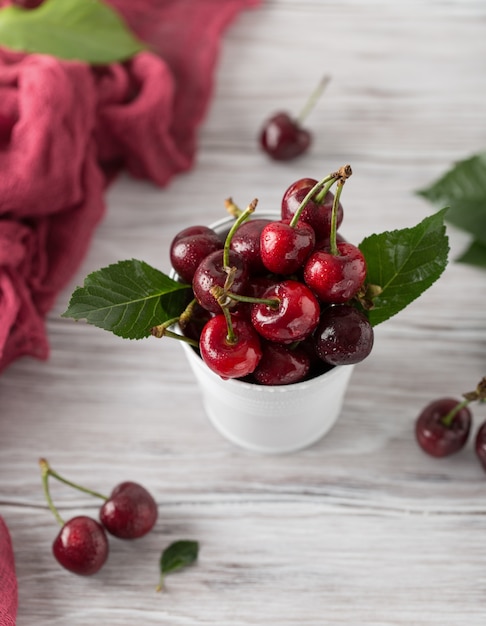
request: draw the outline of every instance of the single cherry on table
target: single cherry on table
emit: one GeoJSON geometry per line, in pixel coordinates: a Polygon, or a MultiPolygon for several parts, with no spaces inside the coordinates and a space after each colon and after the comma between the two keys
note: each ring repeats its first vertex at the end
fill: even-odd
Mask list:
{"type": "Polygon", "coordinates": [[[323,91],[329,81],[329,77],[324,77],[309,98],[300,114],[295,118],[285,111],[280,111],[275,113],[266,120],[260,132],[259,141],[261,147],[265,153],[273,159],[279,161],[287,161],[292,160],[302,155],[307,152],[312,142],[313,137],[310,131],[303,126],[304,121],[323,91]]]}
{"type": "MultiPolygon", "coordinates": [[[[419,414],[415,422],[415,435],[417,442],[421,449],[431,456],[441,458],[457,453],[466,445],[471,431],[472,421],[472,415],[469,405],[473,402],[486,400],[486,377],[482,377],[475,390],[463,394],[463,400],[458,400],[451,397],[443,397],[430,402],[419,414]]],[[[475,444],[475,451],[481,463],[486,456],[486,427],[478,431],[475,444]]]]}

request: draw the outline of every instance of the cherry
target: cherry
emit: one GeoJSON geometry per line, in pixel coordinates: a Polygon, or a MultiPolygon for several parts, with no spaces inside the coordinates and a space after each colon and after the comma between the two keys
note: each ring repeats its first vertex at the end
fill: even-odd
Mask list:
{"type": "Polygon", "coordinates": [[[110,497],[103,505],[100,510],[100,521],[109,533],[119,538],[128,539],[133,539],[141,537],[149,532],[155,524],[158,514],[157,505],[154,499],[146,489],[137,483],[126,481],[115,487],[111,493],[110,497]]]}
{"type": "Polygon", "coordinates": [[[305,153],[311,145],[312,136],[308,130],[301,127],[300,122],[291,118],[287,112],[278,112],[268,119],[265,123],[260,135],[260,144],[264,151],[274,160],[283,161],[291,160],[305,153]]]}
{"type": "Polygon", "coordinates": [[[328,307],[323,311],[315,334],[316,352],[323,361],[331,365],[348,365],[357,363],[365,359],[371,352],[374,339],[373,329],[367,317],[360,311],[350,304],[341,304],[328,307]]]}
{"type": "Polygon", "coordinates": [[[290,343],[304,339],[312,333],[316,327],[319,320],[319,303],[311,291],[303,283],[291,279],[287,279],[268,287],[262,294],[262,299],[279,301],[277,305],[271,305],[267,303],[254,303],[251,308],[251,321],[258,333],[268,340],[283,343],[290,343]]]}
{"type": "MultiPolygon", "coordinates": [[[[331,228],[332,209],[334,197],[333,193],[329,191],[325,188],[316,192],[307,203],[300,215],[299,220],[307,223],[313,228],[316,239],[316,247],[320,247],[329,239],[331,228]]],[[[290,220],[298,210],[301,204],[306,197],[316,185],[318,181],[312,178],[301,178],[290,185],[284,193],[281,203],[281,216],[283,220],[290,220]]],[[[343,207],[339,203],[337,211],[337,219],[336,228],[339,228],[343,220],[343,207]]]]}
{"type": "MultiPolygon", "coordinates": [[[[203,259],[197,268],[192,281],[192,286],[195,297],[201,306],[210,312],[217,313],[221,313],[221,306],[217,298],[213,295],[212,291],[215,286],[225,287],[227,285],[229,268],[234,268],[231,280],[231,290],[236,293],[242,293],[246,289],[249,273],[245,262],[242,256],[232,250],[228,250],[228,263],[225,262],[225,255],[224,250],[216,250],[203,259]]],[[[237,303],[233,302],[232,307],[237,303]]]]}
{"type": "Polygon", "coordinates": [[[472,417],[471,413],[466,405],[467,401],[459,402],[455,398],[445,397],[436,400],[427,405],[420,413],[415,424],[415,436],[420,447],[428,454],[435,457],[444,457],[455,453],[462,449],[467,441],[471,427],[472,417]]]}
{"type": "Polygon", "coordinates": [[[170,258],[172,266],[182,280],[187,283],[191,284],[195,272],[202,260],[211,253],[215,251],[223,248],[223,242],[216,232],[207,226],[195,225],[184,229],[177,234],[172,240],[170,248],[170,258]]]}
{"type": "Polygon", "coordinates": [[[264,227],[261,234],[260,244],[262,261],[265,267],[270,271],[277,274],[289,275],[299,271],[314,248],[315,242],[315,235],[312,227],[304,222],[299,222],[295,227],[283,221],[274,221],[264,227]]]}
{"type": "Polygon", "coordinates": [[[264,273],[266,268],[263,264],[260,254],[260,238],[262,230],[273,221],[269,219],[259,218],[242,223],[236,231],[231,239],[230,248],[234,251],[241,255],[247,264],[248,270],[252,276],[264,273]]]}
{"type": "Polygon", "coordinates": [[[257,333],[249,322],[242,316],[231,314],[220,313],[207,322],[202,331],[199,342],[199,347],[202,358],[209,368],[223,378],[237,378],[246,376],[254,371],[262,355],[260,339],[257,333]]]}
{"type": "Polygon", "coordinates": [[[59,533],[53,543],[52,550],[57,561],[66,569],[76,574],[87,576],[97,573],[107,560],[109,550],[107,538],[103,527],[95,520],[86,516],[79,516],[71,519],[63,525],[59,533]]]}
{"type": "Polygon", "coordinates": [[[475,452],[484,470],[486,471],[486,421],[480,427],[477,432],[475,440],[475,452]]]}
{"type": "Polygon", "coordinates": [[[290,346],[262,340],[262,356],[252,376],[255,381],[263,385],[286,385],[295,383],[304,379],[308,374],[310,367],[310,357],[307,351],[303,348],[299,346],[292,348],[290,346]]]}
{"type": "Polygon", "coordinates": [[[326,86],[329,81],[329,77],[325,77],[319,84],[307,102],[304,108],[298,117],[294,119],[286,112],[282,111],[274,114],[265,122],[260,133],[260,144],[262,148],[272,159],[280,161],[286,161],[291,160],[307,152],[312,142],[312,136],[310,132],[302,126],[303,122],[326,86]]]}
{"type": "Polygon", "coordinates": [[[333,253],[330,249],[323,249],[317,250],[311,254],[304,267],[304,281],[312,290],[322,302],[333,303],[345,303],[357,294],[365,281],[367,268],[365,258],[359,248],[347,242],[336,243],[337,253],[333,253]]]}

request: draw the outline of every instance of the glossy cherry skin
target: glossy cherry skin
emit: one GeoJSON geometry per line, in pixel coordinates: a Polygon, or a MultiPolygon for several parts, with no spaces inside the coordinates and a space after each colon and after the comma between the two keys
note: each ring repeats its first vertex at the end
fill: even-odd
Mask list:
{"type": "Polygon", "coordinates": [[[262,353],[260,338],[252,326],[243,315],[231,314],[232,324],[235,336],[235,342],[229,341],[226,317],[222,313],[214,317],[206,324],[201,333],[199,347],[202,359],[210,369],[224,379],[245,377],[253,372],[261,359],[262,353]]]}
{"type": "Polygon", "coordinates": [[[206,256],[215,251],[223,248],[224,243],[220,237],[211,228],[201,225],[195,225],[182,230],[172,240],[169,253],[172,266],[182,280],[187,283],[191,284],[196,269],[206,256]]]}
{"type": "MultiPolygon", "coordinates": [[[[307,223],[313,228],[316,239],[316,247],[321,247],[329,238],[331,227],[331,219],[334,196],[332,192],[328,192],[322,202],[318,202],[315,198],[311,200],[307,203],[300,216],[299,220],[307,223]]],[[[318,181],[312,178],[303,178],[296,181],[289,186],[282,197],[281,206],[281,216],[283,220],[291,220],[294,215],[307,195],[318,182],[318,181]]],[[[338,229],[343,221],[343,207],[339,203],[337,211],[337,218],[336,225],[338,229]]]]}
{"type": "Polygon", "coordinates": [[[257,383],[264,385],[287,385],[302,381],[308,374],[310,367],[310,357],[305,349],[298,347],[292,348],[286,345],[263,340],[262,345],[262,357],[258,365],[254,371],[252,377],[257,383]]]}
{"type": "Polygon", "coordinates": [[[365,280],[367,270],[365,257],[355,245],[345,242],[339,242],[337,246],[339,254],[333,255],[328,249],[323,249],[313,252],[305,264],[303,276],[306,284],[317,296],[321,302],[337,304],[346,302],[355,296],[361,288],[365,280]]]}
{"type": "Polygon", "coordinates": [[[264,273],[266,269],[262,261],[260,253],[260,238],[262,229],[273,220],[262,218],[251,219],[241,225],[234,234],[230,243],[230,249],[238,253],[244,260],[251,275],[253,276],[264,273]]]}
{"type": "Polygon", "coordinates": [[[148,533],[154,527],[158,514],[157,504],[149,492],[142,486],[133,482],[126,481],[115,487],[111,493],[109,498],[100,509],[100,521],[109,533],[119,538],[128,539],[133,539],[141,537],[148,533]]]}
{"type": "MultiPolygon", "coordinates": [[[[211,293],[211,289],[217,285],[221,287],[225,286],[226,280],[228,275],[224,268],[223,255],[223,250],[217,250],[206,257],[199,265],[194,275],[192,283],[194,295],[201,306],[210,312],[217,313],[221,313],[221,306],[211,293]]],[[[229,252],[229,266],[237,268],[231,288],[231,291],[238,294],[244,293],[247,286],[249,275],[248,268],[242,257],[237,253],[231,250],[229,252]]],[[[236,306],[236,302],[233,303],[229,306],[236,306]]]]}
{"type": "Polygon", "coordinates": [[[89,576],[99,571],[107,559],[109,550],[107,537],[104,528],[95,520],[86,516],[78,516],[65,523],[53,543],[52,550],[57,561],[66,569],[78,575],[89,576]]]}
{"type": "Polygon", "coordinates": [[[420,447],[428,454],[434,457],[441,458],[456,453],[464,447],[469,436],[472,422],[472,416],[470,410],[466,407],[461,408],[454,418],[450,426],[444,425],[443,419],[458,405],[458,400],[446,397],[435,400],[426,406],[416,419],[415,428],[415,436],[420,447]]]}
{"type": "Polygon", "coordinates": [[[328,365],[348,365],[357,363],[365,359],[371,352],[374,341],[374,334],[372,326],[366,316],[352,305],[342,304],[329,307],[322,312],[319,324],[314,334],[317,355],[328,365]]]}
{"type": "Polygon", "coordinates": [[[480,462],[484,470],[486,471],[486,421],[480,427],[477,432],[475,440],[475,451],[476,455],[480,462]]]}
{"type": "Polygon", "coordinates": [[[261,234],[260,245],[262,261],[267,270],[276,274],[287,275],[293,274],[300,270],[313,250],[315,243],[314,229],[304,222],[299,223],[294,227],[283,221],[274,221],[264,227],[261,234]]]}
{"type": "Polygon", "coordinates": [[[268,119],[264,125],[260,135],[260,144],[262,148],[272,159],[280,161],[286,161],[294,159],[303,154],[309,149],[312,139],[311,133],[294,120],[285,112],[278,112],[268,119]]]}
{"type": "Polygon", "coordinates": [[[320,311],[318,301],[310,290],[302,283],[296,280],[286,279],[266,289],[260,296],[264,299],[276,299],[279,303],[277,309],[268,304],[256,303],[251,306],[251,321],[257,332],[267,340],[285,344],[303,340],[312,333],[318,324],[320,311]]]}

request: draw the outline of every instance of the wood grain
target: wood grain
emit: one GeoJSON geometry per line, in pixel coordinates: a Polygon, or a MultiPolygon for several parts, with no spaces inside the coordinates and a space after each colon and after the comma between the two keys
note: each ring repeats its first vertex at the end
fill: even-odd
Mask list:
{"type": "MultiPolygon", "coordinates": [[[[357,242],[370,233],[413,225],[433,210],[415,194],[454,162],[486,147],[485,97],[486,10],[482,1],[341,2],[266,0],[260,9],[245,13],[226,34],[215,79],[214,97],[200,134],[200,150],[195,168],[163,190],[122,176],[108,191],[109,210],[76,277],[61,295],[47,321],[52,352],[47,364],[23,358],[0,377],[0,511],[10,528],[15,548],[20,600],[18,626],[229,625],[402,625],[481,626],[485,623],[486,557],[486,475],[474,457],[472,441],[454,458],[438,461],[421,454],[413,440],[413,422],[422,405],[439,395],[459,395],[473,387],[486,370],[485,272],[452,261],[441,279],[417,302],[378,329],[373,354],[355,370],[341,417],[329,435],[309,449],[293,455],[261,456],[234,447],[213,430],[203,413],[198,392],[179,345],[169,341],[126,342],[94,328],[59,317],[73,289],[88,272],[123,258],[140,258],[167,271],[169,241],[178,230],[193,223],[208,223],[223,216],[223,200],[230,195],[241,205],[258,196],[261,209],[276,209],[285,188],[302,175],[320,177],[348,162],[355,172],[343,192],[345,237],[357,242]],[[158,498],[160,518],[153,533],[137,542],[113,541],[109,563],[91,579],[76,578],[57,566],[50,551],[57,525],[44,503],[37,461],[43,455],[64,475],[105,493],[124,478],[142,482],[158,498]],[[324,73],[332,77],[325,94],[307,121],[316,134],[311,154],[292,164],[271,163],[259,152],[255,137],[265,116],[280,108],[297,112],[324,73]],[[158,557],[169,542],[185,537],[200,541],[199,563],[168,578],[166,591],[157,595],[158,557]]],[[[63,515],[96,514],[96,502],[57,483],[52,491],[63,515]]],[[[468,244],[466,235],[449,227],[452,259],[468,244]]],[[[474,430],[486,418],[486,410],[476,407],[474,430]]]]}

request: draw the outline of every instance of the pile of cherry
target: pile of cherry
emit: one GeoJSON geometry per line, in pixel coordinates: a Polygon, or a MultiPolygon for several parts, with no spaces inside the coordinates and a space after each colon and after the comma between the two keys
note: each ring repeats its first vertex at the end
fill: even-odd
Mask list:
{"type": "Polygon", "coordinates": [[[108,497],[66,479],[51,468],[45,459],[39,459],[44,491],[48,505],[61,527],[59,532],[52,545],[52,550],[55,558],[64,568],[76,574],[86,576],[92,575],[99,571],[106,561],[109,553],[109,544],[106,532],[117,538],[132,540],[146,535],[154,526],[158,516],[157,504],[149,492],[142,486],[133,482],[123,482],[116,486],[108,497]],[[60,515],[51,498],[49,487],[49,477],[53,477],[73,488],[103,500],[99,513],[99,522],[93,518],[83,515],[74,517],[65,522],[60,515]]]}
{"type": "MultiPolygon", "coordinates": [[[[305,177],[293,183],[283,194],[280,219],[250,218],[256,209],[256,199],[242,212],[230,199],[226,208],[236,217],[227,235],[221,236],[208,226],[191,226],[178,233],[170,245],[170,261],[180,280],[192,286],[190,303],[178,321],[185,339],[194,345],[209,368],[222,377],[243,379],[257,384],[278,385],[295,383],[320,374],[334,366],[358,363],[368,356],[373,346],[373,330],[363,308],[367,262],[359,248],[343,239],[337,231],[343,219],[343,210],[340,200],[343,185],[352,172],[348,165],[320,181],[305,177]],[[336,185],[335,193],[330,191],[336,185]]],[[[155,336],[163,336],[167,330],[163,325],[151,330],[155,336]]]]}

